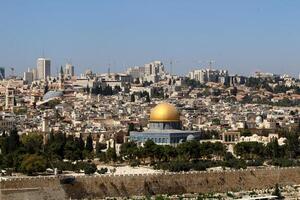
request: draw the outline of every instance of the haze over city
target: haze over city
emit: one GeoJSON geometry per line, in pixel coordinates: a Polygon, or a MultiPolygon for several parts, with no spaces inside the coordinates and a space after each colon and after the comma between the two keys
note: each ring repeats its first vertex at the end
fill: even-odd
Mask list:
{"type": "Polygon", "coordinates": [[[29,67],[35,67],[37,58],[43,55],[50,58],[52,62],[52,75],[62,65],[69,61],[76,66],[76,73],[80,73],[89,68],[97,72],[106,72],[109,64],[112,72],[124,71],[127,67],[139,65],[156,60],[160,60],[164,62],[168,71],[170,59],[173,61],[173,72],[179,74],[184,74],[193,69],[207,66],[208,60],[214,60],[214,68],[227,68],[231,74],[251,75],[256,71],[266,71],[280,74],[287,73],[295,76],[299,75],[300,58],[297,54],[300,50],[299,1],[173,1],[136,1],[98,1],[94,0],[84,2],[67,0],[63,1],[14,0],[16,1],[0,1],[0,66],[14,67],[17,74],[21,75],[29,67]]]}

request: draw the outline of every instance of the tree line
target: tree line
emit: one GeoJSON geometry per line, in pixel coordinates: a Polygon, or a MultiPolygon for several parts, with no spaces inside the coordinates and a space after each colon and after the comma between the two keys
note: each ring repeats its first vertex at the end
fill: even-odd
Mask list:
{"type": "Polygon", "coordinates": [[[236,144],[234,148],[234,155],[228,151],[225,145],[220,142],[205,142],[201,143],[194,140],[181,143],[176,146],[162,145],[157,145],[151,140],[146,141],[143,146],[138,145],[133,141],[125,143],[121,145],[119,154],[117,154],[115,146],[107,148],[106,144],[97,142],[94,148],[92,135],[90,133],[84,141],[83,136],[76,137],[59,132],[54,134],[52,131],[47,138],[46,144],[44,144],[42,135],[35,133],[26,134],[19,136],[17,130],[13,129],[9,134],[3,133],[0,137],[0,147],[1,151],[0,158],[0,169],[5,169],[9,168],[16,172],[22,172],[31,175],[39,172],[43,172],[48,168],[55,169],[76,171],[83,170],[87,173],[92,173],[97,170],[92,161],[96,157],[102,162],[120,163],[125,162],[132,166],[145,165],[150,165],[157,169],[175,171],[204,170],[210,167],[216,167],[218,166],[236,168],[245,168],[249,166],[273,165],[278,166],[291,166],[300,165],[300,149],[299,132],[285,134],[287,139],[284,145],[279,145],[276,138],[266,145],[256,142],[241,142],[236,144]]]}
{"type": "Polygon", "coordinates": [[[39,172],[43,172],[48,168],[52,169],[57,168],[60,170],[84,170],[90,173],[92,169],[96,170],[95,165],[90,162],[82,162],[86,159],[92,159],[98,153],[104,149],[106,149],[106,145],[98,142],[96,143],[96,147],[94,150],[92,136],[88,135],[85,142],[82,137],[75,137],[71,135],[67,136],[63,133],[60,132],[55,134],[52,131],[48,136],[46,144],[43,143],[43,135],[36,133],[31,133],[19,136],[17,130],[13,129],[9,134],[3,133],[0,137],[0,147],[1,151],[0,158],[0,169],[10,169],[16,172],[22,172],[31,175],[39,172]],[[71,164],[71,161],[82,161],[75,164],[71,164]],[[71,160],[68,162],[63,162],[64,159],[71,160]]]}
{"type": "Polygon", "coordinates": [[[228,152],[225,145],[219,142],[212,143],[208,142],[201,143],[198,141],[189,141],[179,144],[175,147],[166,145],[164,146],[155,144],[154,142],[150,140],[146,141],[143,147],[139,146],[133,142],[122,144],[120,154],[121,159],[127,161],[130,165],[134,166],[142,164],[148,164],[152,165],[157,169],[161,169],[173,171],[204,170],[210,167],[214,167],[218,166],[236,168],[245,168],[248,166],[253,166],[272,165],[285,167],[290,166],[300,166],[299,157],[300,159],[300,147],[299,134],[295,133],[289,133],[286,135],[287,139],[284,145],[279,146],[277,139],[273,140],[266,145],[258,142],[241,142],[236,144],[234,148],[234,156],[232,153],[228,152]]]}

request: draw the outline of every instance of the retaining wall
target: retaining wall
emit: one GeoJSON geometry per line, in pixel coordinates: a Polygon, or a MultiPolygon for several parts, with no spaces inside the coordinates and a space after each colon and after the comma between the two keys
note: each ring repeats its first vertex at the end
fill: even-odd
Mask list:
{"type": "Polygon", "coordinates": [[[300,167],[292,167],[290,168],[258,169],[254,170],[236,170],[217,172],[195,172],[173,173],[149,174],[115,175],[82,176],[76,178],[74,184],[60,184],[59,178],[55,177],[47,177],[15,178],[1,181],[0,186],[1,192],[0,199],[28,199],[32,200],[37,199],[70,199],[116,197],[127,197],[137,195],[173,194],[194,193],[223,192],[244,190],[261,189],[273,187],[277,183],[281,185],[293,185],[300,184],[300,167]]]}

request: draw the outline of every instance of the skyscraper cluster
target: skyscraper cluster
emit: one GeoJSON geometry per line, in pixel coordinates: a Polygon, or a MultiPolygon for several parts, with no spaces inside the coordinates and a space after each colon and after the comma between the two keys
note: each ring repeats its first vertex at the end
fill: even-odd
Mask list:
{"type": "Polygon", "coordinates": [[[44,58],[42,57],[37,59],[37,64],[36,68],[31,69],[31,71],[29,68],[27,72],[24,72],[24,81],[25,81],[29,84],[35,80],[45,80],[49,77],[51,76],[51,60],[46,58],[44,58]]]}
{"type": "Polygon", "coordinates": [[[158,81],[166,74],[164,64],[160,61],[154,61],[145,65],[141,67],[140,66],[132,67],[128,68],[127,73],[133,77],[133,79],[141,79],[144,81],[149,81],[156,82],[158,81]]]}

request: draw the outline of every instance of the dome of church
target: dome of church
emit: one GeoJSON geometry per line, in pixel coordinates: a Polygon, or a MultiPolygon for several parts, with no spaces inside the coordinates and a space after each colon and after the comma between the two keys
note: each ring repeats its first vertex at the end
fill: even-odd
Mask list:
{"type": "Polygon", "coordinates": [[[155,107],[152,110],[150,116],[150,122],[178,122],[180,121],[180,117],[179,113],[175,107],[175,106],[172,105],[168,103],[163,103],[159,104],[155,107]]]}
{"type": "Polygon", "coordinates": [[[257,125],[258,124],[260,124],[264,121],[263,120],[261,116],[257,116],[255,121],[257,125]]]}

